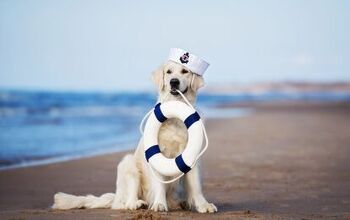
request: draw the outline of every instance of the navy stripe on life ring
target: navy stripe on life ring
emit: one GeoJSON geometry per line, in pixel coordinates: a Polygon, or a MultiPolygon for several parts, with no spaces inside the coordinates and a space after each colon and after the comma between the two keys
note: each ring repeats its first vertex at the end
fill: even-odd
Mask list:
{"type": "Polygon", "coordinates": [[[176,166],[177,164],[178,169],[184,173],[186,173],[190,171],[191,169],[191,167],[187,166],[182,157],[182,154],[181,154],[175,158],[176,166]]]}
{"type": "Polygon", "coordinates": [[[160,145],[155,145],[153,146],[152,146],[145,151],[145,155],[147,162],[148,162],[151,157],[156,154],[161,152],[159,146],[160,145]]]}
{"type": "Polygon", "coordinates": [[[198,113],[196,112],[195,112],[189,116],[185,119],[184,124],[186,125],[187,129],[194,123],[200,119],[200,117],[198,113]]]}
{"type": "Polygon", "coordinates": [[[154,113],[158,121],[162,123],[166,120],[168,119],[163,115],[163,113],[161,111],[160,107],[161,103],[158,103],[155,107],[154,109],[154,113]]]}

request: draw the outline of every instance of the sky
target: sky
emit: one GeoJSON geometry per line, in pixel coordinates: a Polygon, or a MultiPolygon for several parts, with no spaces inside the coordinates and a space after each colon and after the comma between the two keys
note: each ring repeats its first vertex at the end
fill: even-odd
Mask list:
{"type": "Polygon", "coordinates": [[[210,66],[204,76],[207,84],[216,85],[229,83],[240,84],[274,81],[310,81],[319,82],[350,81],[350,1],[295,0],[287,1],[230,1],[190,1],[186,0],[168,1],[129,1],[46,0],[0,0],[0,88],[64,90],[96,90],[100,91],[145,90],[153,87],[150,77],[152,71],[167,59],[169,48],[174,47],[182,48],[201,57],[209,62],[210,66]]]}

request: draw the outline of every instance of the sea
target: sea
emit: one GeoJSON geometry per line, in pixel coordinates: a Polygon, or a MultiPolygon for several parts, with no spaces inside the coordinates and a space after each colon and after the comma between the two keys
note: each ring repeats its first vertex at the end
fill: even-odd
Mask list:
{"type": "MultiPolygon", "coordinates": [[[[41,91],[11,90],[1,89],[0,94],[0,170],[45,164],[76,159],[109,153],[127,150],[135,148],[140,137],[139,125],[143,117],[154,106],[157,96],[154,92],[123,92],[111,93],[89,92],[63,92],[41,91]]],[[[205,118],[216,118],[221,119],[239,117],[249,117],[250,114],[254,114],[254,109],[220,107],[228,104],[249,101],[267,101],[290,100],[317,101],[350,101],[350,93],[334,92],[280,92],[273,91],[261,93],[242,93],[226,94],[204,93],[199,95],[197,108],[205,118]]]]}

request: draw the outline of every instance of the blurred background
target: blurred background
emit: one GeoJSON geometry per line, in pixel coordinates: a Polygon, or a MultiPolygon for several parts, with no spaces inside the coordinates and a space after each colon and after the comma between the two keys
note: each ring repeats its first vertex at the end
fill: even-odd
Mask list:
{"type": "Polygon", "coordinates": [[[220,108],[231,103],[281,101],[293,100],[313,102],[326,101],[337,102],[350,100],[350,28],[350,1],[228,1],[213,2],[205,1],[176,1],[168,4],[163,1],[133,1],[27,0],[1,0],[0,5],[0,169],[66,160],[134,148],[139,137],[138,126],[143,116],[154,105],[156,98],[156,90],[150,79],[150,73],[166,60],[170,47],[179,47],[198,55],[211,64],[204,77],[207,85],[199,95],[198,106],[207,117],[241,117],[255,113],[251,108],[220,108]]]}

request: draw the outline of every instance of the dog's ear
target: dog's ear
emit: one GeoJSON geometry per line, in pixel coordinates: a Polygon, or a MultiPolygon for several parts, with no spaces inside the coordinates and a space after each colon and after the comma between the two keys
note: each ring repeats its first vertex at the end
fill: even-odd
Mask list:
{"type": "Polygon", "coordinates": [[[163,64],[155,70],[152,74],[152,80],[158,87],[159,91],[163,90],[164,86],[164,74],[163,70],[164,68],[164,64],[163,64]]]}
{"type": "Polygon", "coordinates": [[[191,86],[190,84],[192,90],[195,91],[197,91],[199,88],[203,87],[205,83],[204,82],[204,78],[201,76],[193,73],[191,82],[191,86]]]}

